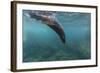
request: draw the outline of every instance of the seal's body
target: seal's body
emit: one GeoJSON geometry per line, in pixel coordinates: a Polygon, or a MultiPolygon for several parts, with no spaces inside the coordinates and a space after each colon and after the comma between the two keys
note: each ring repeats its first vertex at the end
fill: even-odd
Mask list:
{"type": "Polygon", "coordinates": [[[63,29],[59,23],[58,24],[56,17],[55,19],[55,14],[51,12],[50,14],[50,12],[42,11],[43,12],[39,11],[41,12],[28,12],[28,13],[30,17],[35,19],[38,20],[39,20],[46,24],[56,32],[59,36],[62,42],[65,43],[65,34],[63,29]]]}

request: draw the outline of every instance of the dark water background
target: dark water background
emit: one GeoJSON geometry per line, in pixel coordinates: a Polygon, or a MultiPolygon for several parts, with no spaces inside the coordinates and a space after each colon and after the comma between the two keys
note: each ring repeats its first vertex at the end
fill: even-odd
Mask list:
{"type": "Polygon", "coordinates": [[[23,10],[23,62],[30,62],[47,61],[52,61],[69,60],[75,60],[90,59],[91,57],[91,49],[90,44],[91,40],[90,27],[91,27],[90,24],[91,14],[89,13],[70,12],[58,12],[56,13],[56,17],[63,28],[66,36],[66,42],[64,45],[61,41],[61,40],[55,31],[54,31],[49,27],[45,24],[40,21],[35,20],[28,17],[24,15],[25,11],[27,11],[28,10],[23,10]]]}

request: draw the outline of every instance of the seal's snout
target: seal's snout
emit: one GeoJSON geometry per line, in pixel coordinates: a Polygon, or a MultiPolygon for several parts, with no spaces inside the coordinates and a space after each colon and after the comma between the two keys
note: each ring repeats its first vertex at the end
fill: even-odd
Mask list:
{"type": "Polygon", "coordinates": [[[66,42],[64,33],[63,36],[62,35],[61,39],[64,44],[66,42]]]}

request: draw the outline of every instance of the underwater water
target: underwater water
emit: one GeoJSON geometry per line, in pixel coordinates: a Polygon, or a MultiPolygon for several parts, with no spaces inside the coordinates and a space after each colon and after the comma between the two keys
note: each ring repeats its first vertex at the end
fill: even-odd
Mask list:
{"type": "Polygon", "coordinates": [[[56,12],[56,17],[58,21],[61,25],[64,30],[66,39],[66,43],[65,44],[63,43],[62,42],[57,33],[45,24],[40,21],[33,19],[29,18],[25,13],[30,10],[23,10],[23,32],[23,62],[32,62],[49,61],[53,61],[70,60],[77,60],[90,59],[91,57],[91,28],[90,30],[91,24],[91,14],[89,13],[70,12],[56,12]]]}

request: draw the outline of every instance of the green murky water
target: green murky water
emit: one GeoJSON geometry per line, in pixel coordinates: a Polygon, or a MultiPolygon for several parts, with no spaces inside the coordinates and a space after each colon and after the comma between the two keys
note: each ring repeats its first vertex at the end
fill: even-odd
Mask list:
{"type": "Polygon", "coordinates": [[[57,13],[56,17],[63,28],[66,36],[66,42],[65,44],[61,42],[61,40],[55,31],[54,31],[49,27],[45,24],[41,22],[34,19],[32,19],[24,15],[25,12],[29,10],[23,10],[23,62],[31,62],[48,61],[54,61],[69,60],[73,60],[90,59],[91,57],[91,49],[90,44],[91,41],[90,26],[91,28],[90,23],[91,15],[90,13],[86,13],[70,12],[57,12],[56,15],[57,13]]]}

